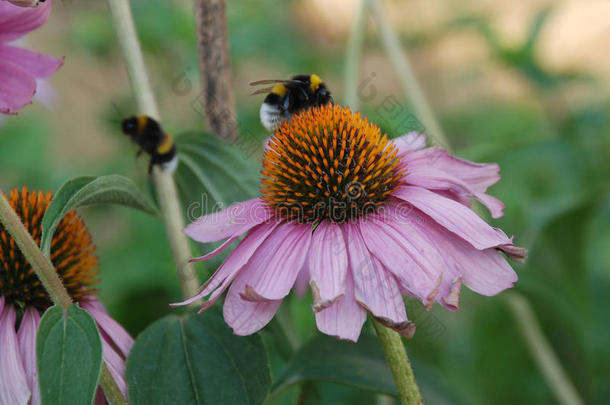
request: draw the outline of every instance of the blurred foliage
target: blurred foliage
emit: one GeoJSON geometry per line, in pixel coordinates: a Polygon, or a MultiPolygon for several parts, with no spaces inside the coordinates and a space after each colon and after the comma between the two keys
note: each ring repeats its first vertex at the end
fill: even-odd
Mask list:
{"type": "MultiPolygon", "coordinates": [[[[484,16],[470,15],[459,18],[433,32],[406,42],[421,49],[458,30],[473,29],[486,41],[494,58],[532,88],[535,100],[474,100],[439,114],[457,155],[479,161],[499,162],[503,179],[489,191],[507,206],[504,218],[492,221],[530,251],[528,262],[515,265],[521,281],[515,287],[529,298],[549,340],[586,403],[604,404],[610,396],[610,349],[607,343],[610,327],[604,309],[610,306],[610,118],[610,98],[596,93],[596,79],[580,72],[550,72],[536,59],[537,40],[553,10],[544,8],[530,23],[529,34],[520,46],[505,46],[484,16]],[[578,104],[567,101],[566,95],[576,87],[592,95],[578,104]]],[[[418,333],[406,344],[414,363],[414,370],[430,403],[475,404],[556,403],[523,342],[501,295],[492,299],[463,291],[461,310],[453,314],[435,306],[429,313],[409,300],[408,313],[418,324],[418,333]]],[[[117,207],[95,207],[81,211],[98,246],[102,270],[101,297],[114,317],[135,335],[170,311],[166,303],[180,301],[180,292],[162,223],[146,215],[117,207]]],[[[267,0],[259,2],[228,1],[229,28],[233,68],[236,76],[253,69],[281,77],[293,73],[314,71],[337,82],[342,77],[342,51],[311,42],[294,15],[291,2],[267,0]]],[[[135,150],[117,133],[113,103],[108,99],[105,110],[98,111],[100,127],[124,146],[102,164],[80,165],[55,157],[52,127],[48,125],[49,114],[37,109],[26,109],[17,117],[7,117],[0,128],[0,185],[4,188],[23,185],[55,191],[66,179],[82,174],[101,175],[116,173],[134,177],[142,190],[149,192],[145,162],[134,163],[135,150]]],[[[195,35],[190,5],[158,0],[134,1],[134,11],[148,63],[170,79],[185,66],[196,67],[195,35]]],[[[64,42],[101,64],[118,64],[118,52],[108,14],[83,7],[72,20],[64,42]]],[[[296,347],[280,352],[269,328],[263,335],[270,355],[273,381],[290,370],[291,353],[318,336],[310,307],[311,296],[301,300],[290,296],[280,310],[289,315],[279,328],[286,330],[285,343],[296,347]]],[[[226,150],[208,157],[210,180],[228,194],[227,202],[251,198],[254,185],[236,188],[230,178],[252,167],[245,177],[256,176],[261,152],[251,153],[226,150]]],[[[376,399],[372,393],[327,382],[315,382],[315,389],[308,386],[308,403],[372,404],[376,399]]],[[[261,141],[264,132],[258,121],[258,99],[237,98],[242,145],[261,141]]],[[[416,119],[399,125],[386,120],[378,104],[363,103],[362,110],[392,136],[422,128],[416,119]]],[[[195,181],[181,183],[185,208],[206,189],[195,181]]],[[[273,398],[278,404],[292,404],[300,394],[295,385],[273,398]]],[[[202,280],[219,264],[214,261],[198,268],[202,280]]],[[[377,41],[367,39],[365,51],[377,51],[377,41]]],[[[188,130],[184,123],[170,121],[170,127],[188,130]]],[[[406,117],[412,114],[407,103],[399,99],[406,117]]],[[[201,121],[196,111],[189,111],[191,123],[201,121]]],[[[120,111],[134,104],[123,100],[120,111]]],[[[120,96],[129,101],[129,88],[120,96]]],[[[196,81],[196,69],[188,74],[196,81]]],[[[203,159],[194,152],[191,160],[203,159]]]]}

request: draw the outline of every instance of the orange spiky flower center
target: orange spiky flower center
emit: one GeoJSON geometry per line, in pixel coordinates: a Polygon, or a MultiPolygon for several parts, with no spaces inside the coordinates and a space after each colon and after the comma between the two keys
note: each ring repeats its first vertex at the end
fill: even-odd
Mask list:
{"type": "MultiPolygon", "coordinates": [[[[98,261],[92,239],[80,217],[72,210],[62,220],[57,227],[52,241],[50,254],[52,263],[71,297],[76,301],[83,301],[97,292],[93,287],[99,280],[95,277],[98,272],[98,261]]],[[[34,271],[8,232],[0,225],[0,296],[4,297],[6,302],[20,308],[33,306],[43,311],[53,304],[34,271]]],[[[27,187],[12,189],[7,199],[35,241],[39,244],[42,230],[42,219],[52,197],[50,192],[29,192],[27,187]]]]}
{"type": "Polygon", "coordinates": [[[263,201],[281,217],[307,223],[316,223],[325,219],[333,222],[340,223],[359,218],[378,209],[397,186],[401,184],[404,174],[404,168],[397,156],[397,148],[381,132],[378,127],[348,108],[331,104],[324,106],[311,108],[293,116],[276,130],[264,154],[261,191],[263,201]]]}

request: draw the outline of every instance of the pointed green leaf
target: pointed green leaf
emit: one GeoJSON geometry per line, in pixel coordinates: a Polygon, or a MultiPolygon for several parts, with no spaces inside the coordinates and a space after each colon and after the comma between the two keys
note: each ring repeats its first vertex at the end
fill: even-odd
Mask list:
{"type": "Polygon", "coordinates": [[[94,320],[89,313],[73,304],[67,311],[58,306],[54,306],[48,309],[41,318],[36,340],[36,351],[38,378],[42,404],[65,405],[76,404],[92,404],[97,388],[102,366],[102,345],[98,329],[94,320]]]}
{"type": "Polygon", "coordinates": [[[96,204],[113,204],[122,205],[138,209],[158,217],[158,211],[145,195],[141,193],[137,187],[130,179],[117,175],[109,175],[100,177],[88,176],[77,177],[68,181],[62,185],[55,195],[44,215],[42,223],[43,230],[41,238],[41,249],[45,255],[49,255],[52,239],[56,228],[65,215],[70,211],[78,207],[96,204]]]}
{"type": "Polygon", "coordinates": [[[249,405],[262,404],[267,396],[271,383],[270,373],[267,355],[262,341],[258,335],[243,337],[234,335],[224,322],[219,312],[214,308],[200,315],[190,314],[181,317],[173,315],[167,316],[154,323],[138,336],[128,359],[126,375],[129,389],[129,399],[133,405],[143,404],[148,405],[173,403],[180,404],[214,404],[249,405]]]}

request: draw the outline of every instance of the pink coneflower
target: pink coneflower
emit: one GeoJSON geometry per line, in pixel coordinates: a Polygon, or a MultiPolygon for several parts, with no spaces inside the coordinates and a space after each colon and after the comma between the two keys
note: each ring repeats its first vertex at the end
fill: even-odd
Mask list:
{"type": "Polygon", "coordinates": [[[0,113],[15,114],[24,106],[32,102],[32,98],[36,92],[37,86],[37,79],[47,78],[61,66],[62,61],[58,59],[8,44],[10,42],[16,40],[45,23],[51,11],[51,0],[35,8],[23,8],[4,1],[0,1],[0,78],[0,113]]]}
{"type": "MultiPolygon", "coordinates": [[[[10,236],[0,223],[0,404],[40,404],[40,399],[37,382],[35,351],[36,334],[42,313],[53,304],[31,267],[10,236]]],[[[93,285],[97,283],[98,263],[91,237],[81,219],[72,211],[60,222],[52,242],[51,259],[70,296],[93,316],[101,333],[104,360],[125,396],[127,392],[124,376],[125,360],[134,342],[126,331],[108,315],[104,307],[97,299],[93,285]]],[[[51,200],[51,193],[29,192],[25,187],[20,191],[14,188],[10,194],[9,202],[35,240],[40,243],[42,217],[51,200]]],[[[95,403],[106,403],[103,395],[99,389],[95,403]]]]}
{"type": "Polygon", "coordinates": [[[513,285],[518,278],[501,253],[521,260],[526,255],[501,230],[491,227],[469,208],[472,198],[476,198],[488,207],[494,217],[502,216],[503,204],[484,192],[500,178],[496,164],[477,164],[457,158],[438,148],[426,148],[423,135],[410,134],[392,141],[381,135],[379,128],[348,108],[330,105],[301,112],[281,125],[270,141],[264,155],[261,197],[236,204],[222,211],[201,217],[185,229],[187,235],[201,243],[227,239],[217,250],[195,260],[203,260],[213,257],[241,236],[246,235],[196,296],[182,304],[209,296],[202,306],[202,311],[213,304],[229,288],[224,305],[224,318],[238,336],[257,332],[271,320],[284,298],[293,287],[299,295],[310,285],[317,326],[321,332],[356,342],[368,312],[379,321],[406,336],[413,336],[415,325],[407,319],[403,295],[416,297],[429,308],[435,302],[456,311],[462,284],[483,295],[494,295],[513,285]]]}

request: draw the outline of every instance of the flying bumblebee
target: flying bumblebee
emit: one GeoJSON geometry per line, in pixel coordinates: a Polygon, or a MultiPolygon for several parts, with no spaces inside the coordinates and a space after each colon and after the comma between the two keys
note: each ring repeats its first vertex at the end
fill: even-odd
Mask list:
{"type": "Polygon", "coordinates": [[[333,102],[330,91],[323,82],[320,77],[314,74],[308,75],[301,74],[293,76],[290,80],[262,80],[249,83],[253,85],[273,84],[273,86],[260,89],[251,94],[269,93],[260,108],[260,118],[261,122],[266,129],[272,132],[281,124],[284,119],[289,120],[291,115],[308,108],[324,105],[333,102]]]}
{"type": "Polygon", "coordinates": [[[150,161],[148,171],[151,175],[153,165],[158,164],[165,171],[173,172],[177,165],[178,161],[176,153],[176,149],[173,138],[169,133],[163,131],[159,123],[152,118],[146,115],[140,115],[127,118],[122,121],[122,131],[131,138],[132,141],[140,147],[137,155],[138,157],[144,152],[150,155],[150,161]]]}

